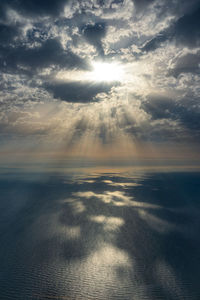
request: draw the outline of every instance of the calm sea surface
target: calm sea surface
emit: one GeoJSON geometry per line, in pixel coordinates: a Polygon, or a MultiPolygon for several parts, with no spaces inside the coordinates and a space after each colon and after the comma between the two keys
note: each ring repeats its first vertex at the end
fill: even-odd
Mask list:
{"type": "Polygon", "coordinates": [[[2,172],[0,176],[0,299],[33,299],[102,300],[113,299],[126,300],[130,299],[139,300],[151,300],[162,299],[179,300],[200,299],[200,172],[143,172],[131,170],[127,172],[82,172],[54,173],[2,172]]]}

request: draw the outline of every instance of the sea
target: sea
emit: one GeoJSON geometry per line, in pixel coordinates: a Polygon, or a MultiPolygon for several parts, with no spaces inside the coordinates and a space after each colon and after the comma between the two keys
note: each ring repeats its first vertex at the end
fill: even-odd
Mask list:
{"type": "Polygon", "coordinates": [[[126,169],[86,168],[65,170],[61,169],[44,171],[30,170],[20,170],[13,168],[3,168],[0,173],[0,299],[4,300],[9,299],[34,300],[38,299],[95,300],[162,300],[200,300],[200,170],[131,168],[126,169]]]}

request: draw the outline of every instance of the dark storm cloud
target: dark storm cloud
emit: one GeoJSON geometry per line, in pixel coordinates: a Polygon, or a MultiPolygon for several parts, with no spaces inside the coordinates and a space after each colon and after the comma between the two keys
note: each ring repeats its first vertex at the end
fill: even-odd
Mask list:
{"type": "Polygon", "coordinates": [[[173,67],[169,70],[168,74],[173,76],[176,77],[183,73],[188,73],[199,74],[200,72],[200,52],[199,50],[196,54],[190,53],[187,54],[179,58],[178,58],[173,67]]]}
{"type": "Polygon", "coordinates": [[[166,34],[164,33],[160,33],[160,34],[150,40],[151,41],[146,42],[146,44],[140,49],[143,51],[150,52],[148,51],[153,51],[160,47],[161,45],[161,43],[165,42],[168,38],[166,34]]]}
{"type": "Polygon", "coordinates": [[[49,39],[44,42],[39,46],[32,48],[28,48],[25,46],[12,47],[6,46],[0,47],[0,55],[1,53],[0,62],[0,68],[7,72],[24,72],[28,74],[32,74],[36,72],[36,70],[53,66],[58,67],[66,67],[71,69],[76,68],[87,68],[86,64],[81,58],[70,51],[70,50],[66,51],[63,49],[58,39],[49,39]]]}
{"type": "Polygon", "coordinates": [[[200,46],[200,8],[198,9],[192,13],[184,16],[177,21],[174,27],[174,31],[173,34],[178,44],[179,43],[185,45],[192,48],[200,46]]]}
{"type": "Polygon", "coordinates": [[[56,82],[54,83],[48,83],[44,84],[44,87],[50,92],[52,92],[53,96],[64,101],[71,102],[80,102],[84,103],[93,101],[97,101],[95,98],[96,95],[100,93],[105,93],[109,92],[114,84],[114,83],[110,84],[102,83],[91,84],[87,82],[56,82]]]}
{"type": "Polygon", "coordinates": [[[146,8],[152,3],[156,0],[132,0],[137,10],[140,11],[146,8]]]}
{"type": "Polygon", "coordinates": [[[200,134],[200,110],[199,99],[195,99],[193,96],[193,101],[188,97],[184,99],[177,101],[170,98],[157,95],[148,96],[148,100],[142,104],[142,108],[149,114],[150,114],[153,120],[165,119],[178,121],[186,128],[192,130],[197,130],[200,134]]]}
{"type": "Polygon", "coordinates": [[[106,33],[106,29],[105,24],[101,23],[97,23],[95,24],[89,24],[85,26],[82,30],[85,38],[90,44],[94,46],[100,55],[104,55],[104,51],[102,45],[101,39],[105,37],[106,33]]]}
{"type": "Polygon", "coordinates": [[[146,42],[144,46],[140,49],[143,51],[150,52],[148,51],[153,51],[160,47],[162,43],[168,40],[171,41],[175,40],[177,44],[177,45],[181,45],[186,46],[190,48],[195,48],[200,46],[200,8],[197,8],[197,9],[187,14],[187,13],[176,21],[175,23],[163,31],[162,31],[157,35],[150,40],[146,42]]]}
{"type": "Polygon", "coordinates": [[[171,118],[171,119],[175,117],[177,110],[178,107],[174,100],[167,97],[165,97],[157,95],[151,95],[153,96],[149,96],[147,101],[142,104],[142,108],[148,113],[151,115],[152,119],[156,120],[158,119],[171,118]]]}
{"type": "Polygon", "coordinates": [[[0,22],[0,43],[3,44],[7,44],[13,42],[13,39],[19,34],[19,30],[18,27],[12,25],[8,25],[2,24],[0,22]]]}
{"type": "Polygon", "coordinates": [[[54,16],[59,15],[59,13],[63,10],[64,6],[68,3],[68,0],[17,0],[2,0],[2,2],[0,5],[0,7],[4,13],[4,15],[7,8],[11,8],[18,11],[21,14],[26,14],[31,16],[44,15],[49,15],[54,16]]]}

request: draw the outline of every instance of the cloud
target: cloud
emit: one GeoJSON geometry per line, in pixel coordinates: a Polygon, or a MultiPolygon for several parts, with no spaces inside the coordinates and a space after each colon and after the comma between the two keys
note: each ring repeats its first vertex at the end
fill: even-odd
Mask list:
{"type": "Polygon", "coordinates": [[[11,42],[13,42],[13,40],[19,33],[19,31],[17,27],[13,25],[0,24],[0,32],[1,44],[7,44],[11,42]]]}
{"type": "Polygon", "coordinates": [[[187,14],[180,18],[175,24],[173,28],[173,37],[177,40],[175,41],[179,44],[185,45],[191,48],[198,47],[200,46],[200,8],[189,14],[187,14]]]}
{"type": "Polygon", "coordinates": [[[159,95],[150,95],[147,101],[142,104],[143,109],[150,115],[153,120],[159,120],[163,119],[175,121],[181,124],[185,128],[192,131],[193,136],[197,136],[200,132],[200,110],[199,99],[196,99],[196,101],[190,104],[190,99],[186,98],[181,101],[176,101],[173,99],[159,95]]]}
{"type": "Polygon", "coordinates": [[[156,0],[132,0],[137,10],[140,11],[146,9],[148,9],[146,8],[156,0]]]}
{"type": "Polygon", "coordinates": [[[58,15],[62,12],[64,7],[68,2],[68,0],[42,0],[44,1],[36,0],[16,0],[18,1],[7,0],[5,1],[3,0],[1,5],[3,6],[3,11],[7,8],[11,8],[16,10],[21,14],[26,14],[30,16],[40,16],[49,15],[54,16],[58,15]]]}
{"type": "Polygon", "coordinates": [[[198,53],[188,53],[179,57],[175,61],[173,65],[169,70],[169,75],[176,77],[183,73],[188,73],[199,74],[200,72],[200,51],[196,52],[198,53]]]}
{"type": "Polygon", "coordinates": [[[164,30],[160,32],[155,36],[145,43],[141,49],[143,51],[147,51],[147,52],[156,50],[158,48],[166,41],[175,41],[178,45],[182,45],[186,46],[190,48],[195,48],[200,46],[200,8],[193,11],[188,10],[190,11],[188,12],[186,11],[184,15],[177,20],[164,30]]]}
{"type": "Polygon", "coordinates": [[[105,38],[106,32],[105,24],[103,23],[97,23],[95,24],[89,24],[85,26],[82,30],[83,31],[83,35],[89,43],[90,43],[95,47],[99,54],[99,55],[103,56],[104,54],[103,46],[102,45],[102,41],[101,41],[104,36],[105,38]]]}
{"type": "Polygon", "coordinates": [[[87,68],[87,66],[83,59],[82,59],[77,55],[73,53],[69,50],[68,51],[63,49],[58,39],[48,39],[42,43],[38,46],[27,48],[26,46],[10,47],[1,47],[0,52],[2,56],[0,59],[0,65],[3,70],[8,71],[14,71],[27,73],[27,74],[36,72],[37,69],[40,70],[44,68],[55,67],[66,67],[70,69],[77,68],[87,68]]]}
{"type": "Polygon", "coordinates": [[[71,102],[85,103],[94,101],[98,100],[94,98],[100,93],[108,93],[111,89],[114,84],[113,83],[109,84],[103,83],[92,83],[92,84],[88,82],[53,82],[49,83],[45,83],[44,86],[49,92],[52,92],[54,97],[60,99],[64,101],[71,102]]]}
{"type": "Polygon", "coordinates": [[[5,141],[5,136],[28,136],[36,141],[36,137],[43,136],[45,142],[53,140],[55,144],[75,148],[82,143],[89,153],[89,148],[95,144],[100,158],[105,148],[111,157],[116,152],[130,153],[142,148],[143,143],[163,143],[167,142],[198,143],[199,139],[200,120],[199,95],[200,77],[199,66],[200,62],[199,1],[195,0],[188,1],[168,0],[161,1],[153,0],[112,0],[104,1],[98,0],[66,1],[0,0],[0,122],[1,136],[5,141]],[[96,60],[122,66],[124,74],[121,82],[99,82],[86,76],[90,73],[93,65],[96,60]],[[119,144],[119,151],[115,148],[119,144]]]}
{"type": "Polygon", "coordinates": [[[166,41],[168,38],[166,34],[164,33],[159,33],[157,36],[146,42],[144,46],[140,49],[143,51],[147,51],[147,52],[156,50],[156,49],[160,47],[162,43],[166,41]]]}
{"type": "Polygon", "coordinates": [[[172,118],[174,113],[175,113],[175,109],[177,105],[175,101],[173,99],[160,95],[150,95],[148,98],[148,100],[146,102],[142,103],[142,107],[146,112],[150,114],[153,119],[163,119],[172,118]]]}

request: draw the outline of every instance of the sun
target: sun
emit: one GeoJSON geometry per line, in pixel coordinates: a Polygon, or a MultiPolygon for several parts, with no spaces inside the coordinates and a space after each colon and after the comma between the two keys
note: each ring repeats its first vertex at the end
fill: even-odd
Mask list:
{"type": "Polygon", "coordinates": [[[92,64],[93,70],[89,73],[90,80],[95,81],[104,81],[108,82],[115,81],[122,81],[124,72],[123,71],[123,67],[118,63],[113,63],[97,62],[93,62],[92,64]]]}
{"type": "Polygon", "coordinates": [[[96,82],[124,82],[124,84],[127,80],[127,76],[125,76],[125,73],[127,73],[125,66],[123,65],[119,62],[115,61],[116,62],[112,62],[92,61],[94,62],[90,62],[91,70],[91,71],[76,70],[70,71],[69,70],[59,71],[56,75],[56,79],[62,81],[87,81],[95,83],[96,82]]]}

